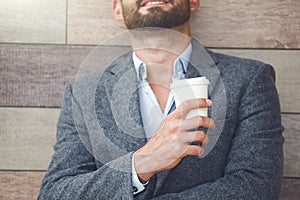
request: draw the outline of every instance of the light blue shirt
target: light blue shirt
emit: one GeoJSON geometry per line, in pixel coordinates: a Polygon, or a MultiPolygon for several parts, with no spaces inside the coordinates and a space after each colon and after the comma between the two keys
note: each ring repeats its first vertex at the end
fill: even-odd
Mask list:
{"type": "MultiPolygon", "coordinates": [[[[141,113],[146,136],[148,141],[158,128],[162,122],[171,110],[175,100],[173,94],[170,92],[164,111],[161,109],[157,99],[148,82],[147,81],[147,67],[145,63],[136,56],[135,51],[132,56],[135,69],[137,74],[137,78],[139,82],[139,94],[141,113]]],[[[192,50],[192,46],[190,43],[186,50],[174,61],[173,68],[173,74],[172,79],[177,80],[184,79],[187,69],[192,50]]],[[[133,187],[135,187],[134,195],[137,194],[144,190],[147,184],[142,184],[139,180],[134,167],[133,158],[132,160],[132,175],[133,187]]]]}

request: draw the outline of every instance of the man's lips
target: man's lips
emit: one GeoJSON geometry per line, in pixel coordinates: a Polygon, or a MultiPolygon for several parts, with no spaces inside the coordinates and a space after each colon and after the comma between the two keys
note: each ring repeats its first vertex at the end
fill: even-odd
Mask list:
{"type": "Polygon", "coordinates": [[[141,7],[148,6],[163,5],[169,3],[169,0],[144,0],[143,2],[142,0],[141,7]]]}

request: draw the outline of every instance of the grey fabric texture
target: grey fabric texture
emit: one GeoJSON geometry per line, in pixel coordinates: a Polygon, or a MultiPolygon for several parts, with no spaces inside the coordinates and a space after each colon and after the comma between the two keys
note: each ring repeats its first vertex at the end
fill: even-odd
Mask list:
{"type": "Polygon", "coordinates": [[[42,183],[38,199],[68,199],[72,200],[87,199],[197,199],[213,200],[217,199],[274,200],[279,198],[281,182],[283,161],[283,142],[279,100],[275,85],[275,72],[271,66],[257,61],[233,57],[208,51],[212,61],[203,60],[201,46],[194,40],[190,66],[188,66],[187,77],[207,76],[211,82],[208,94],[213,101],[213,106],[209,111],[210,115],[217,123],[216,131],[206,132],[212,141],[213,145],[206,147],[206,154],[200,158],[193,156],[187,156],[173,169],[156,174],[150,181],[143,193],[133,196],[131,173],[131,161],[133,152],[145,144],[146,140],[141,117],[137,88],[137,80],[132,61],[131,55],[125,55],[113,63],[103,72],[97,72],[67,86],[59,120],[57,124],[57,140],[54,148],[55,152],[42,183]],[[210,74],[214,69],[216,73],[210,74]]]}

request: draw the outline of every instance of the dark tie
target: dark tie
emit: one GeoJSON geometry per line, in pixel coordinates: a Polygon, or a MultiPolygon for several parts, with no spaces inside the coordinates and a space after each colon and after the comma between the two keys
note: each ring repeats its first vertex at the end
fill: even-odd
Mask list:
{"type": "Polygon", "coordinates": [[[168,115],[176,109],[175,101],[173,101],[172,105],[169,110],[168,113],[168,115]]]}

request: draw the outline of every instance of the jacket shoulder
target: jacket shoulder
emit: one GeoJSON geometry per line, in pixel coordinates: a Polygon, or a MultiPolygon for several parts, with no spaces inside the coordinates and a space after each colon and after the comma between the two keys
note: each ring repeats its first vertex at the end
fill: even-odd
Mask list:
{"type": "Polygon", "coordinates": [[[271,75],[275,80],[275,73],[274,68],[270,65],[260,61],[252,59],[247,58],[243,58],[214,52],[210,50],[208,50],[208,52],[218,67],[223,78],[227,78],[240,80],[247,81],[251,81],[253,78],[261,73],[266,73],[271,74],[271,75]]]}
{"type": "Polygon", "coordinates": [[[219,63],[227,67],[228,68],[238,68],[238,69],[242,68],[246,68],[246,69],[251,71],[253,70],[255,71],[262,67],[264,67],[269,64],[264,63],[264,62],[252,59],[239,57],[221,53],[215,52],[214,52],[211,50],[207,50],[210,55],[216,63],[219,63]]]}

